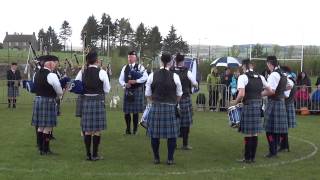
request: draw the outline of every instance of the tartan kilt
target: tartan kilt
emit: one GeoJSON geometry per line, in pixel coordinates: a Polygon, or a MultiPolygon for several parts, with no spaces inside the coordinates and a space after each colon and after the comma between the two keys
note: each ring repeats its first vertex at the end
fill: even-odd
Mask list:
{"type": "Polygon", "coordinates": [[[187,97],[182,97],[179,104],[180,106],[180,117],[179,119],[180,123],[180,127],[189,127],[191,126],[193,122],[192,118],[193,114],[192,109],[192,105],[190,96],[185,96],[187,97]]]}
{"type": "Polygon", "coordinates": [[[265,114],[265,121],[264,123],[266,132],[277,133],[287,133],[288,131],[288,127],[287,114],[284,100],[277,100],[279,101],[268,99],[268,102],[265,114]]]}
{"type": "Polygon", "coordinates": [[[47,97],[36,96],[34,100],[33,108],[32,121],[31,125],[33,126],[40,127],[55,127],[57,124],[57,110],[56,99],[47,97]]]}
{"type": "Polygon", "coordinates": [[[9,97],[15,97],[19,96],[19,87],[13,86],[8,86],[8,90],[7,95],[9,97]]]}
{"type": "Polygon", "coordinates": [[[106,117],[105,104],[105,100],[104,95],[100,95],[96,96],[83,96],[82,112],[81,119],[81,127],[83,131],[87,132],[96,131],[100,131],[106,129],[106,117]]]}
{"type": "MultiPolygon", "coordinates": [[[[129,102],[126,97],[124,92],[123,111],[125,114],[132,113],[142,113],[144,111],[145,107],[145,97],[144,93],[143,86],[134,89],[134,100],[133,102],[129,102]]],[[[127,91],[127,90],[128,89],[124,90],[127,91]]]]}
{"type": "Polygon", "coordinates": [[[147,131],[148,135],[152,138],[177,138],[180,132],[179,120],[177,119],[176,114],[176,105],[171,104],[157,103],[153,103],[150,109],[149,113],[147,117],[147,127],[148,127],[147,131]]]}
{"type": "Polygon", "coordinates": [[[261,114],[262,100],[257,99],[253,99],[251,100],[247,100],[246,104],[243,105],[241,117],[240,126],[239,131],[244,134],[252,134],[261,133],[263,129],[263,121],[261,117],[261,114]]]}
{"type": "Polygon", "coordinates": [[[294,103],[290,103],[286,104],[287,119],[288,121],[288,128],[295,128],[297,124],[296,121],[296,116],[294,103]]]}
{"type": "Polygon", "coordinates": [[[83,96],[85,95],[78,95],[78,96],[76,100],[76,107],[75,116],[77,117],[81,117],[82,113],[83,96]]]}

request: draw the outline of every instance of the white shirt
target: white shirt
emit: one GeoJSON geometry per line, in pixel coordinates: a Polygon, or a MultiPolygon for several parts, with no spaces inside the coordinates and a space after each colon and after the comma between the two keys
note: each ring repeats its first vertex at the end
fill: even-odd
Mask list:
{"type": "MultiPolygon", "coordinates": [[[[109,79],[106,71],[102,69],[100,69],[99,74],[99,78],[103,83],[103,89],[105,93],[109,93],[111,88],[109,81],[109,79]]],[[[82,70],[80,70],[75,79],[75,80],[79,80],[82,81],[82,70]]],[[[93,67],[98,68],[98,66],[94,65],[89,65],[89,67],[93,67]]]]}
{"type": "MultiPolygon", "coordinates": [[[[175,73],[174,72],[173,77],[174,81],[176,85],[176,96],[182,96],[183,93],[182,88],[181,82],[179,76],[175,73]]],[[[149,97],[150,96],[152,95],[151,84],[152,86],[153,78],[153,74],[155,73],[151,73],[149,76],[147,81],[146,84],[145,96],[149,97]]],[[[163,68],[164,67],[160,68],[163,69],[163,68]]],[[[166,69],[168,70],[167,67],[166,69]]]]}
{"type": "MultiPolygon", "coordinates": [[[[244,88],[246,88],[244,87],[248,84],[249,80],[246,74],[243,74],[239,76],[238,79],[237,85],[237,89],[244,88]]],[[[259,75],[263,85],[263,88],[265,88],[269,86],[267,82],[263,76],[261,75],[259,75]]]]}
{"type": "Polygon", "coordinates": [[[276,90],[281,78],[280,74],[277,72],[273,71],[269,76],[267,80],[268,83],[271,89],[274,91],[276,90]]]}
{"type": "MultiPolygon", "coordinates": [[[[148,77],[148,75],[143,65],[139,64],[138,67],[139,72],[143,72],[143,76],[135,81],[138,83],[145,83],[147,81],[148,77]]],[[[125,82],[125,69],[127,65],[123,66],[123,67],[120,74],[119,81],[120,85],[125,88],[126,83],[125,82]]],[[[132,67],[132,69],[135,65],[135,63],[129,65],[133,66],[132,67]]]]}
{"type": "Polygon", "coordinates": [[[56,74],[52,72],[51,71],[49,68],[44,67],[44,69],[46,69],[50,71],[50,72],[47,76],[47,81],[53,88],[58,96],[61,96],[63,93],[60,82],[58,78],[57,74],[56,74]]]}
{"type": "MultiPolygon", "coordinates": [[[[294,83],[291,79],[287,78],[287,86],[293,87],[294,85],[294,83]]],[[[290,90],[286,90],[284,93],[286,98],[288,98],[290,96],[291,90],[290,88],[290,90]]]]}

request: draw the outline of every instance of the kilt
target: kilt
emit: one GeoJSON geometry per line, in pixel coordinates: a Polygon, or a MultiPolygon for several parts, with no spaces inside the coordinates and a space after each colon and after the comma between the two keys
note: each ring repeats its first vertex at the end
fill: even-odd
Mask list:
{"type": "Polygon", "coordinates": [[[243,105],[241,117],[240,126],[240,132],[244,134],[252,134],[261,133],[261,132],[263,129],[263,122],[261,116],[261,114],[262,100],[257,99],[253,99],[251,100],[247,100],[247,102],[243,105]]]}
{"type": "MultiPolygon", "coordinates": [[[[145,97],[144,93],[143,86],[134,89],[134,100],[133,102],[129,102],[126,97],[124,94],[123,108],[123,112],[126,114],[131,113],[142,113],[144,111],[145,107],[145,97]]],[[[128,89],[124,90],[127,91],[127,90],[128,89]]]]}
{"type": "Polygon", "coordinates": [[[47,97],[36,96],[34,100],[33,111],[32,117],[32,121],[31,125],[33,126],[40,127],[55,127],[57,124],[57,114],[56,99],[47,97]]]}
{"type": "Polygon", "coordinates": [[[284,100],[277,100],[279,101],[268,99],[268,102],[265,114],[265,121],[264,123],[266,132],[277,133],[287,133],[288,131],[288,127],[287,114],[284,100]]]}
{"type": "Polygon", "coordinates": [[[19,96],[19,87],[13,86],[8,86],[8,90],[7,95],[9,97],[14,97],[19,96]]]}
{"type": "Polygon", "coordinates": [[[149,113],[147,117],[147,127],[148,127],[147,131],[148,135],[152,138],[177,138],[180,132],[179,120],[176,117],[176,105],[171,104],[159,103],[153,103],[150,109],[149,113]]]}
{"type": "Polygon", "coordinates": [[[296,116],[294,103],[290,103],[286,104],[287,119],[288,121],[288,128],[295,128],[297,124],[296,123],[296,116]]]}
{"type": "Polygon", "coordinates": [[[81,119],[81,126],[82,130],[87,132],[96,131],[100,131],[106,129],[106,117],[105,104],[105,100],[104,95],[100,95],[96,96],[83,96],[82,112],[81,119]]]}
{"type": "Polygon", "coordinates": [[[82,104],[83,100],[83,96],[85,95],[78,95],[78,96],[76,100],[76,109],[75,116],[77,117],[81,117],[82,113],[82,106],[83,102],[82,104]]]}
{"type": "Polygon", "coordinates": [[[179,120],[180,122],[180,127],[189,127],[191,126],[193,122],[192,118],[193,114],[192,109],[192,105],[190,96],[185,96],[187,97],[182,97],[179,104],[180,104],[180,112],[181,112],[179,120]]]}

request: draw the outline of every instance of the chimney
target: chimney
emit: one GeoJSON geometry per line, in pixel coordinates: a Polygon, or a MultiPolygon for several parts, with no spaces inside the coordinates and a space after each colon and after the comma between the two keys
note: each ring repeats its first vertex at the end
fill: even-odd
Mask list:
{"type": "Polygon", "coordinates": [[[8,35],[8,32],[6,32],[6,35],[8,35]]]}
{"type": "Polygon", "coordinates": [[[35,32],[33,32],[34,37],[35,36],[35,32]]]}

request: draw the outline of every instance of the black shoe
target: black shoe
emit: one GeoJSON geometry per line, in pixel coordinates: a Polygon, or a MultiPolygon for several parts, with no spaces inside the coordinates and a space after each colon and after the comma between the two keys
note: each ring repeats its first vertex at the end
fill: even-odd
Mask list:
{"type": "Polygon", "coordinates": [[[92,157],[92,161],[95,161],[101,160],[105,159],[101,156],[95,156],[97,157],[92,157]]]}
{"type": "Polygon", "coordinates": [[[8,108],[11,108],[11,104],[8,104],[8,108]]]}
{"type": "Polygon", "coordinates": [[[240,163],[245,163],[250,164],[251,162],[251,160],[244,159],[240,159],[236,161],[240,163]]]}
{"type": "Polygon", "coordinates": [[[255,163],[256,162],[255,159],[250,159],[250,160],[251,163],[255,163]]]}
{"type": "Polygon", "coordinates": [[[13,108],[16,108],[16,104],[13,104],[13,108]]]}
{"type": "Polygon", "coordinates": [[[57,139],[53,136],[50,136],[49,139],[51,140],[55,140],[57,139]]]}
{"type": "Polygon", "coordinates": [[[154,159],[154,164],[160,164],[160,160],[158,159],[154,159]]]}
{"type": "Polygon", "coordinates": [[[131,135],[131,131],[130,130],[126,130],[125,134],[127,135],[131,135]]]}
{"type": "Polygon", "coordinates": [[[40,156],[41,155],[45,155],[45,152],[41,151],[39,151],[40,156]]]}
{"type": "Polygon", "coordinates": [[[91,156],[87,156],[86,159],[87,161],[91,161],[92,159],[92,157],[91,156]]]}
{"type": "Polygon", "coordinates": [[[137,130],[134,130],[133,133],[133,135],[136,135],[137,134],[137,130]]]}
{"type": "Polygon", "coordinates": [[[174,165],[175,164],[173,160],[168,160],[167,163],[167,165],[174,165]]]}
{"type": "Polygon", "coordinates": [[[182,146],[181,149],[184,150],[192,150],[192,147],[187,145],[188,146],[182,146]]]}
{"type": "Polygon", "coordinates": [[[50,150],[46,151],[48,152],[44,152],[46,156],[47,155],[58,155],[58,154],[50,150]]]}
{"type": "Polygon", "coordinates": [[[276,158],[277,156],[277,155],[269,153],[264,156],[266,158],[276,158]]]}
{"type": "Polygon", "coordinates": [[[289,152],[291,151],[287,148],[280,148],[279,147],[278,152],[289,152]]]}

